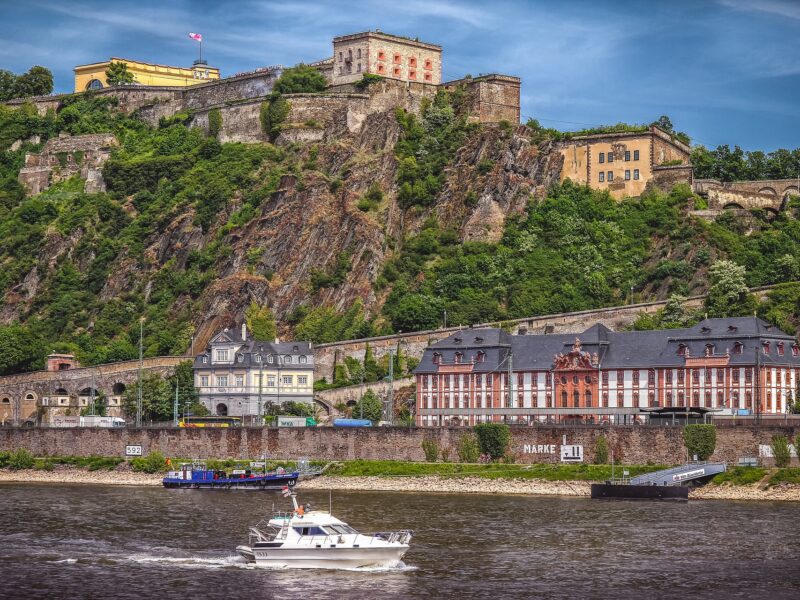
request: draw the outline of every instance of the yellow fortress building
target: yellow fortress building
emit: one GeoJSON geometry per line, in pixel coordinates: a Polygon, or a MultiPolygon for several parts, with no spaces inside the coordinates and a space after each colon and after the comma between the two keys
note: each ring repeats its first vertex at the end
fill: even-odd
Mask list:
{"type": "Polygon", "coordinates": [[[75,79],[75,93],[93,89],[101,89],[108,86],[105,72],[112,63],[126,63],[129,71],[135,76],[135,84],[147,86],[170,86],[185,87],[220,79],[220,73],[218,68],[208,66],[206,61],[196,61],[190,68],[149,63],[121,58],[114,57],[107,61],[78,66],[74,67],[75,79]]]}

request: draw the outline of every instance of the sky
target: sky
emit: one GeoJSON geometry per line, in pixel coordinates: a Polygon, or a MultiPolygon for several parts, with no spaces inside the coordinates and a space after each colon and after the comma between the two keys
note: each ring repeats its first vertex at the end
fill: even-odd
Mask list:
{"type": "Polygon", "coordinates": [[[495,72],[522,77],[522,121],[534,116],[545,126],[569,130],[620,122],[650,123],[664,113],[696,142],[711,147],[737,144],[747,150],[800,147],[800,0],[649,0],[591,1],[363,0],[356,2],[320,0],[247,0],[243,1],[159,0],[120,1],[116,0],[0,0],[0,67],[20,74],[37,63],[53,70],[57,92],[73,91],[73,67],[116,57],[187,66],[197,57],[197,43],[188,38],[189,31],[203,34],[203,56],[225,76],[267,65],[290,65],[331,56],[333,36],[377,29],[442,45],[444,79],[495,72]]]}

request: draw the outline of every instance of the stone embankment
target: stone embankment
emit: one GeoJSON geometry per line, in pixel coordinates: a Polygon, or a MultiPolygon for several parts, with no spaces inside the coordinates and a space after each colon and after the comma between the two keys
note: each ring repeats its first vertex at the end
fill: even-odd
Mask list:
{"type": "MultiPolygon", "coordinates": [[[[493,479],[477,477],[450,477],[428,476],[386,477],[367,476],[363,477],[323,476],[298,483],[298,488],[305,490],[378,491],[413,493],[530,495],[588,497],[590,493],[590,481],[553,481],[530,479],[493,479]]],[[[12,471],[4,469],[0,470],[0,483],[16,482],[35,483],[152,486],[160,486],[162,475],[102,470],[92,471],[69,467],[56,467],[55,471],[28,470],[12,471]]],[[[706,486],[691,490],[690,499],[766,501],[783,501],[800,502],[800,485],[784,484],[766,488],[757,484],[736,486],[727,484],[706,486]]]]}

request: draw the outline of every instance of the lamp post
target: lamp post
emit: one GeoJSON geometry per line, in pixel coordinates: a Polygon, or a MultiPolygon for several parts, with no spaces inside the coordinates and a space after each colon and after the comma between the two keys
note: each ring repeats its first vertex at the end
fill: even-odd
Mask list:
{"type": "Polygon", "coordinates": [[[259,426],[263,425],[264,421],[263,416],[262,402],[263,378],[263,356],[259,358],[259,372],[258,395],[258,408],[257,406],[258,422],[259,426]]]}
{"type": "Polygon", "coordinates": [[[142,380],[143,358],[143,327],[144,317],[140,317],[139,360],[137,383],[137,397],[136,420],[136,427],[139,428],[142,426],[142,412],[143,408],[142,399],[142,380]]]}

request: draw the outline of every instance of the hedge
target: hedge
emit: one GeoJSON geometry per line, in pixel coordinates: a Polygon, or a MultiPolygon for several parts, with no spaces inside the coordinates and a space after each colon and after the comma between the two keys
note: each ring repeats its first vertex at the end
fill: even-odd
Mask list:
{"type": "Polygon", "coordinates": [[[132,195],[142,190],[155,191],[161,178],[172,180],[177,179],[192,167],[194,163],[194,157],[187,155],[169,155],[127,160],[121,160],[109,159],[103,169],[103,177],[107,185],[108,190],[126,195],[132,195]]]}

